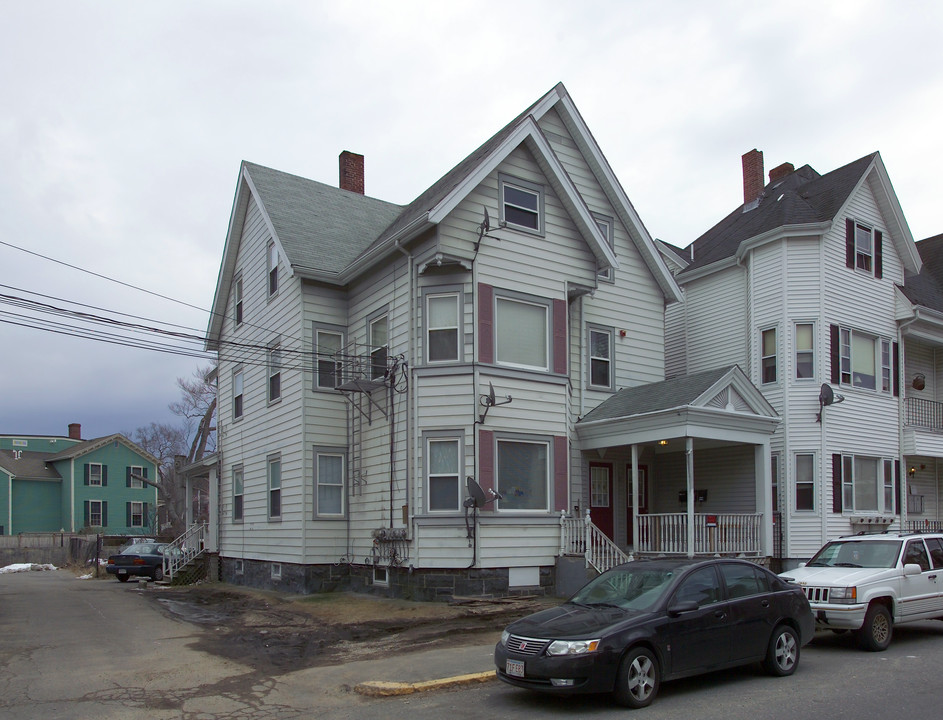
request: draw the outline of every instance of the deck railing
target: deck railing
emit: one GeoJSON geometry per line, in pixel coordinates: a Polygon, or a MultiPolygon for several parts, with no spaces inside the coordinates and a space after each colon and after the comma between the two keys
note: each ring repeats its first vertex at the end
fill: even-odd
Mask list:
{"type": "MultiPolygon", "coordinates": [[[[758,514],[694,514],[694,554],[732,554],[759,555],[761,547],[762,515],[758,514]]],[[[688,554],[688,517],[684,512],[659,514],[639,515],[639,537],[636,546],[637,551],[647,553],[688,554]]]]}
{"type": "Polygon", "coordinates": [[[908,397],[904,399],[905,417],[904,422],[905,426],[918,427],[939,431],[943,431],[943,403],[915,397],[908,397]]]}

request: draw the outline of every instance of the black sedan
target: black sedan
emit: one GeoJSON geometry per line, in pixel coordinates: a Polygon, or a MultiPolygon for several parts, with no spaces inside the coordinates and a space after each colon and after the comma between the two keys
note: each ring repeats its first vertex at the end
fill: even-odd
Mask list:
{"type": "Polygon", "coordinates": [[[106,573],[115,575],[120,582],[127,582],[130,576],[145,576],[157,581],[162,580],[164,576],[163,567],[165,552],[169,552],[167,543],[146,542],[133,544],[119,553],[108,558],[106,573]]]}
{"type": "Polygon", "coordinates": [[[611,692],[618,703],[635,709],[652,703],[662,681],[758,662],[773,676],[790,676],[799,664],[800,648],[811,640],[814,632],[814,619],[803,590],[752,562],[730,559],[658,559],[632,561],[599,575],[564,604],[518,620],[507,627],[495,649],[496,674],[504,682],[527,689],[564,694],[611,692]]]}

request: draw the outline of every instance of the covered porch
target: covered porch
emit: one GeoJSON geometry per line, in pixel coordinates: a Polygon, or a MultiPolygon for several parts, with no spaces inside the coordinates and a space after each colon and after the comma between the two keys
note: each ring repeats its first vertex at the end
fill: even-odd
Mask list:
{"type": "Polygon", "coordinates": [[[574,509],[589,534],[596,530],[627,556],[647,554],[772,556],[773,552],[773,525],[770,438],[779,423],[778,415],[738,367],[734,366],[620,391],[582,418],[576,426],[583,469],[582,506],[574,509]]]}

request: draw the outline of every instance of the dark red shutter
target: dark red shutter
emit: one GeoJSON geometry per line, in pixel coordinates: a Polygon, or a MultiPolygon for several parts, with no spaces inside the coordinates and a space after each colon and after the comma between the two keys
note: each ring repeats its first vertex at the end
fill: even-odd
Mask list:
{"type": "Polygon", "coordinates": [[[840,337],[838,325],[830,325],[830,371],[831,382],[835,384],[840,384],[840,337]]]}
{"type": "Polygon", "coordinates": [[[494,489],[495,467],[495,457],[494,432],[479,428],[478,445],[478,453],[479,457],[478,468],[478,476],[477,481],[484,491],[487,498],[489,495],[488,491],[494,489]]]}
{"type": "Polygon", "coordinates": [[[846,260],[846,267],[854,269],[855,265],[855,222],[851,219],[846,219],[846,236],[845,240],[846,260]]]}
{"type": "Polygon", "coordinates": [[[479,282],[478,289],[478,332],[479,362],[491,364],[494,360],[493,297],[493,287],[479,282]]]}
{"type": "Polygon", "coordinates": [[[553,475],[554,503],[551,509],[557,512],[566,510],[568,506],[568,464],[569,444],[566,436],[555,436],[553,444],[553,475]]]}
{"type": "Polygon", "coordinates": [[[901,504],[902,494],[901,471],[901,464],[899,460],[895,460],[895,500],[896,514],[901,515],[902,513],[901,504]]]}
{"type": "Polygon", "coordinates": [[[553,373],[566,374],[567,370],[568,339],[567,332],[567,304],[565,300],[553,300],[553,373]]]}
{"type": "Polygon", "coordinates": [[[875,278],[879,279],[883,277],[883,253],[882,249],[883,241],[883,235],[881,231],[874,230],[874,270],[875,278]]]}
{"type": "Polygon", "coordinates": [[[832,454],[832,509],[833,513],[842,514],[842,458],[841,454],[832,454]]]}
{"type": "Polygon", "coordinates": [[[900,396],[900,360],[899,343],[895,341],[892,346],[892,351],[893,359],[892,366],[893,378],[892,380],[893,396],[900,396]]]}

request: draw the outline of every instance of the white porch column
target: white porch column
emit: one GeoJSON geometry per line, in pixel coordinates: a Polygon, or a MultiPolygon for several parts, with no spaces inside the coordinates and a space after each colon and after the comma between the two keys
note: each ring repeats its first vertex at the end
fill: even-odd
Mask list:
{"type": "Polygon", "coordinates": [[[210,467],[208,484],[209,492],[209,512],[207,532],[204,543],[205,549],[210,552],[216,552],[218,549],[218,540],[219,520],[218,513],[219,491],[217,472],[217,467],[215,464],[210,467]]]}
{"type": "Polygon", "coordinates": [[[773,521],[771,475],[771,451],[768,437],[763,444],[755,445],[755,484],[756,508],[762,517],[761,523],[760,550],[761,556],[771,556],[773,551],[773,521]]]}
{"type": "Polygon", "coordinates": [[[639,539],[639,521],[638,517],[639,509],[639,505],[638,501],[639,497],[638,446],[634,443],[631,447],[631,458],[632,470],[631,487],[630,491],[631,495],[631,507],[633,508],[632,519],[632,527],[633,549],[637,554],[639,539]]]}
{"type": "Polygon", "coordinates": [[[686,476],[687,498],[687,553],[688,557],[693,557],[695,548],[695,516],[694,509],[695,505],[694,486],[694,482],[693,437],[686,437],[686,476]]]}
{"type": "Polygon", "coordinates": [[[185,473],[185,509],[186,527],[189,528],[193,523],[193,508],[192,485],[192,480],[189,473],[185,473]]]}

